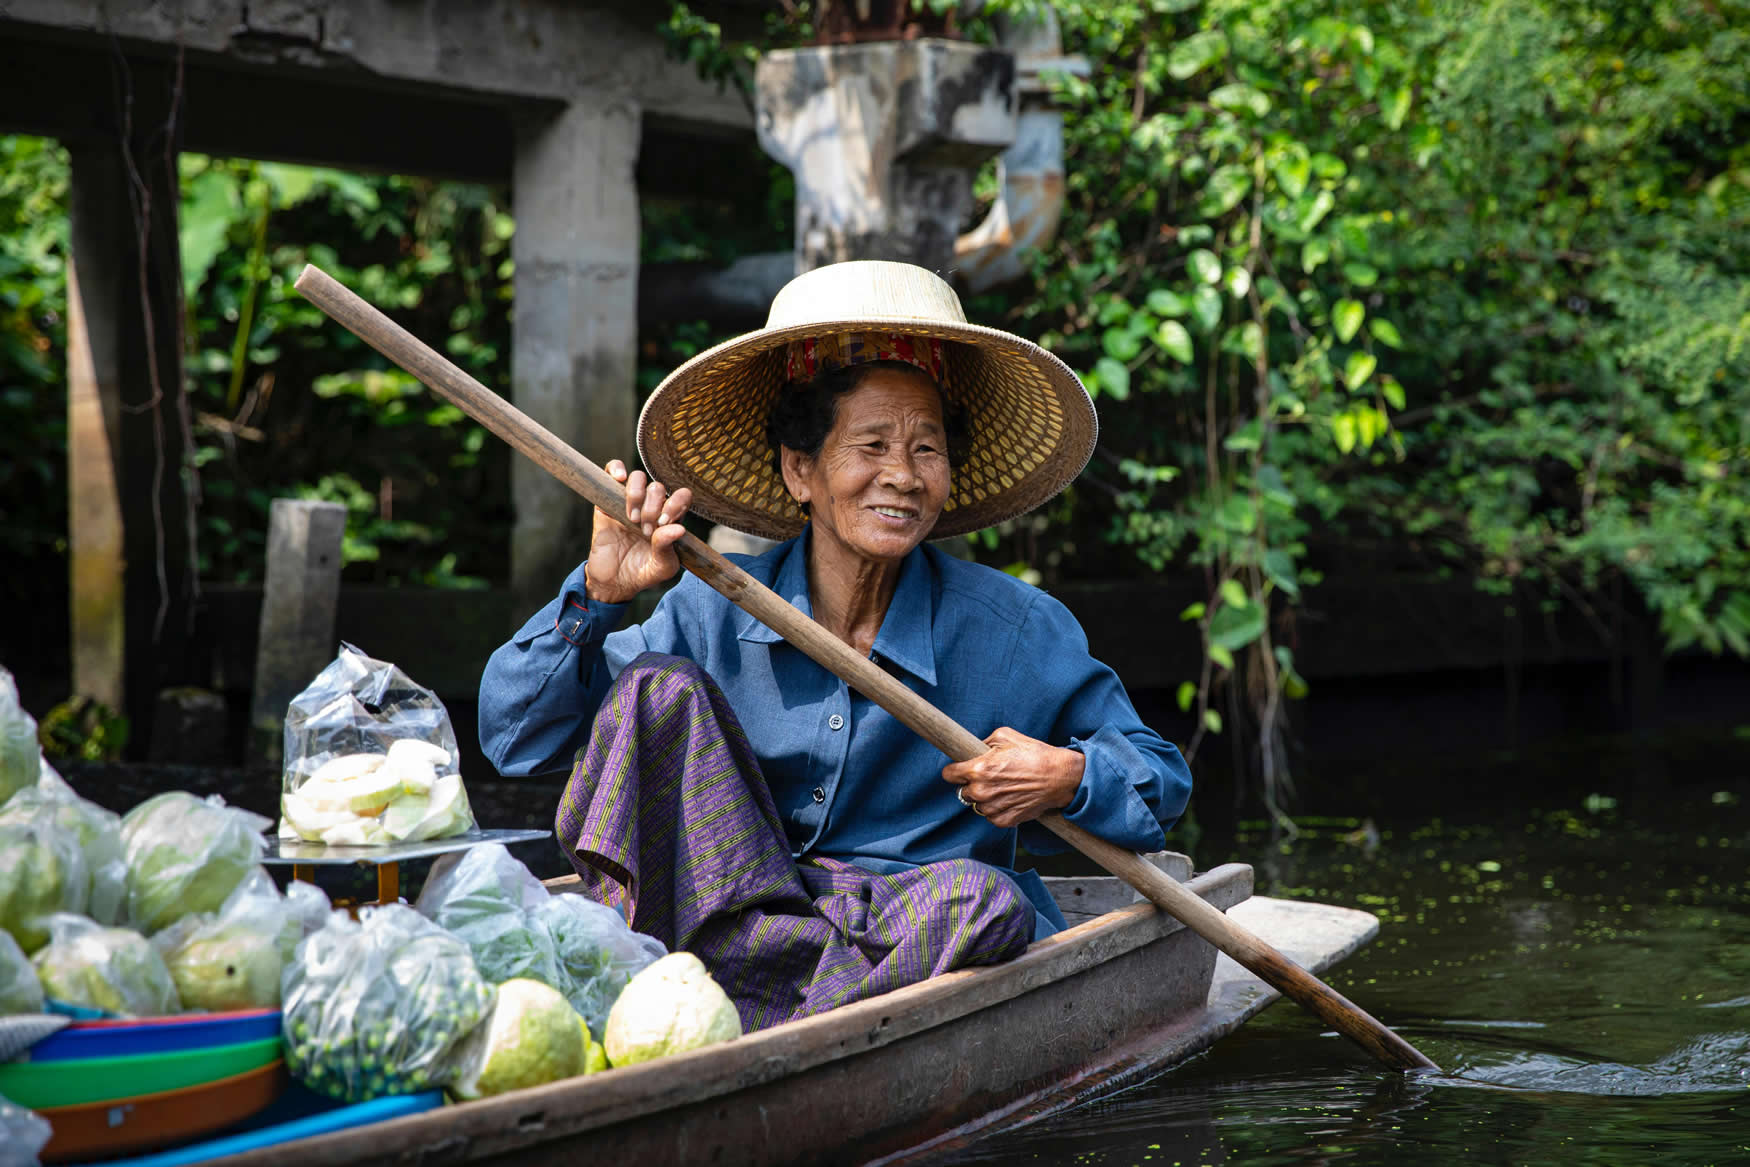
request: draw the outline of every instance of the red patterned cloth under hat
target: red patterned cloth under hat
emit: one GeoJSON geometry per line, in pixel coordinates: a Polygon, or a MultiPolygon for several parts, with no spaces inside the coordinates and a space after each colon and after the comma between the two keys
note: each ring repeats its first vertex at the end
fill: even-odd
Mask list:
{"type": "Polygon", "coordinates": [[[879,361],[899,361],[918,368],[933,378],[939,386],[946,386],[946,364],[943,341],[929,337],[877,332],[856,331],[810,337],[789,342],[787,353],[787,377],[793,383],[807,382],[824,371],[879,361]]]}

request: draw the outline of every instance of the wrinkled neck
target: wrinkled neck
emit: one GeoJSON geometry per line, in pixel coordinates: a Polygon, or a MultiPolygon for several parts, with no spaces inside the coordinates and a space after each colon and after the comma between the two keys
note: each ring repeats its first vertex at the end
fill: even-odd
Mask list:
{"type": "Polygon", "coordinates": [[[814,619],[865,656],[870,653],[896,589],[903,561],[870,560],[826,539],[817,537],[809,539],[808,578],[811,605],[814,619]]]}

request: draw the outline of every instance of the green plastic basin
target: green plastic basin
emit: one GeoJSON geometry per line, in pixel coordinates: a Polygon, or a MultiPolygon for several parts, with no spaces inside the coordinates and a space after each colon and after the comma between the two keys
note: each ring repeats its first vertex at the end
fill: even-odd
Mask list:
{"type": "Polygon", "coordinates": [[[81,1105],[185,1088],[240,1074],[269,1064],[282,1056],[282,1038],[272,1037],[248,1042],[179,1051],[128,1056],[0,1064],[0,1094],[17,1104],[30,1109],[81,1105]]]}

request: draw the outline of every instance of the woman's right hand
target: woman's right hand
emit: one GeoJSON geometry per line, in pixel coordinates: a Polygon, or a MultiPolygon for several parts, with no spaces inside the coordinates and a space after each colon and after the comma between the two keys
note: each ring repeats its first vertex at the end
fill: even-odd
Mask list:
{"type": "Polygon", "coordinates": [[[629,472],[623,462],[614,459],[606,464],[607,472],[626,487],[626,518],[635,526],[629,527],[599,509],[595,509],[591,545],[586,566],[586,590],[590,599],[606,603],[625,603],[647,588],[673,577],[681,568],[673,545],[686,533],[681,521],[691,503],[691,491],[684,487],[670,494],[662,483],[650,481],[642,471],[629,472]]]}

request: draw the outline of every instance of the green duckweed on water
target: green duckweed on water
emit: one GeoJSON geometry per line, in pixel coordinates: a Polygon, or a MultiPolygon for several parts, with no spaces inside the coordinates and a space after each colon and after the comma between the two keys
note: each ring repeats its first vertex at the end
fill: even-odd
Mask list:
{"type": "Polygon", "coordinates": [[[1256,865],[1260,894],[1336,903],[1373,912],[1382,922],[1379,939],[1324,978],[1445,1068],[1439,1076],[1405,1076],[1380,1070],[1362,1051],[1289,1003],[1279,1002],[1213,1050],[1147,1083],[969,1146],[943,1162],[1133,1164],[1645,1163],[1724,1164],[1750,1162],[1750,782],[1719,780],[1630,798],[1596,794],[1550,809],[1501,813],[1488,825],[1439,819],[1387,826],[1345,818],[1298,819],[1299,836],[1284,844],[1259,831],[1198,848],[1199,867],[1234,859],[1256,865]]]}

